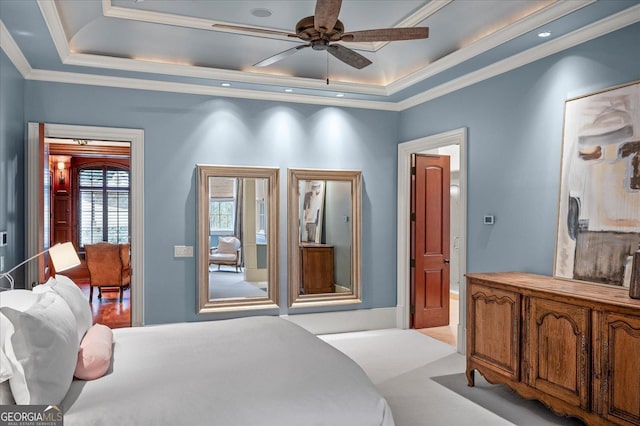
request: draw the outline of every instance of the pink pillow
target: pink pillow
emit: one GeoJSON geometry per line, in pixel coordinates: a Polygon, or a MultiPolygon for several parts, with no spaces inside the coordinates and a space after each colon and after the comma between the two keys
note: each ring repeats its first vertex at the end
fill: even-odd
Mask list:
{"type": "Polygon", "coordinates": [[[109,368],[112,352],[113,334],[110,328],[101,324],[94,324],[87,332],[82,340],[78,354],[78,358],[74,376],[79,379],[86,380],[93,380],[102,377],[109,368]]]}

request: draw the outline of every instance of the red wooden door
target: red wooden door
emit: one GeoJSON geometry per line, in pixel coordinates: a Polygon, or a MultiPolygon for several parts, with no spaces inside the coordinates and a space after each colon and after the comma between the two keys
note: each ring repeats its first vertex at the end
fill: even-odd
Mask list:
{"type": "Polygon", "coordinates": [[[412,159],[412,233],[411,237],[412,241],[412,324],[413,328],[424,328],[449,325],[450,251],[450,157],[442,155],[423,155],[413,154],[412,159]]]}
{"type": "MultiPolygon", "coordinates": [[[[51,223],[51,179],[49,167],[49,147],[45,140],[45,127],[44,123],[39,123],[39,144],[38,148],[39,152],[39,172],[38,179],[40,191],[38,199],[38,243],[37,252],[41,252],[51,247],[50,241],[51,223]]],[[[37,258],[38,268],[38,283],[44,283],[49,277],[51,272],[49,252],[37,258]]]]}

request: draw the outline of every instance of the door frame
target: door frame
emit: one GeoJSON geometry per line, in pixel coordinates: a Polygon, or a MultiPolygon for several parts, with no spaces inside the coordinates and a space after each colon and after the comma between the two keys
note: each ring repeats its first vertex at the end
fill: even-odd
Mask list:
{"type": "Polygon", "coordinates": [[[399,329],[409,329],[410,308],[410,196],[411,154],[451,145],[458,145],[460,157],[460,204],[459,227],[460,231],[459,306],[459,320],[457,328],[458,337],[457,352],[464,354],[466,345],[466,281],[464,276],[466,272],[467,212],[467,128],[462,128],[398,144],[398,174],[397,227],[397,292],[396,325],[399,329]]]}
{"type": "MultiPolygon", "coordinates": [[[[144,129],[134,129],[55,124],[45,123],[45,138],[85,139],[94,140],[109,140],[129,142],[131,147],[130,170],[131,212],[131,265],[133,273],[131,279],[131,326],[140,326],[144,325],[144,142],[144,129]]],[[[31,230],[38,230],[38,199],[40,191],[38,175],[39,137],[39,123],[29,122],[28,127],[26,158],[26,249],[26,253],[36,253],[38,249],[38,233],[31,230]]],[[[37,281],[37,263],[31,262],[27,265],[26,274],[26,288],[30,287],[31,283],[37,281]]]]}

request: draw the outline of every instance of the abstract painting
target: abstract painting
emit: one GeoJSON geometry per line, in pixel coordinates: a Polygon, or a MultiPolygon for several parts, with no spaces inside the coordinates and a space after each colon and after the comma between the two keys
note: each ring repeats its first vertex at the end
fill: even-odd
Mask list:
{"type": "Polygon", "coordinates": [[[301,206],[300,211],[301,224],[300,233],[300,241],[305,242],[320,243],[322,236],[322,229],[324,208],[325,184],[325,180],[303,180],[299,182],[300,187],[299,189],[301,206]]]}
{"type": "Polygon", "coordinates": [[[640,243],[640,82],[635,82],[578,98],[565,101],[562,161],[554,273],[556,277],[629,287],[632,256],[640,243]]]}

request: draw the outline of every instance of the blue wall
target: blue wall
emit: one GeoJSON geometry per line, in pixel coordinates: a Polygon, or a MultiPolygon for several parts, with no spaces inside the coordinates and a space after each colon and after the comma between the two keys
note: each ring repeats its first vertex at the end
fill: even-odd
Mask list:
{"type": "MultiPolygon", "coordinates": [[[[2,171],[0,226],[17,226],[16,236],[24,236],[23,179],[23,155],[24,123],[28,121],[137,128],[145,129],[145,323],[201,320],[195,313],[196,289],[195,259],[173,259],[173,245],[195,245],[196,219],[195,163],[280,166],[280,289],[281,313],[286,313],[286,167],[362,169],[363,173],[363,237],[362,246],[363,308],[390,307],[396,304],[396,209],[397,143],[464,127],[468,127],[468,271],[520,270],[552,274],[556,219],[564,100],[640,78],[640,61],[635,54],[640,36],[640,23],[624,29],[400,113],[244,100],[30,81],[24,83],[3,53],[0,64],[2,93],[0,162],[2,171]],[[483,214],[496,214],[495,226],[482,225],[483,214]]],[[[17,238],[8,249],[22,254],[24,248],[17,238]]]]}
{"type": "Polygon", "coordinates": [[[617,85],[640,79],[640,57],[637,50],[640,39],[640,23],[626,28],[493,78],[402,112],[400,119],[399,141],[403,142],[463,127],[468,128],[468,176],[467,271],[472,272],[518,270],[552,275],[553,270],[564,104],[565,100],[617,85]],[[492,226],[482,225],[484,214],[496,215],[496,223],[492,226]]]}
{"type": "Polygon", "coordinates": [[[280,167],[280,214],[279,263],[281,313],[287,313],[287,251],[286,202],[287,168],[360,169],[363,175],[362,262],[363,302],[358,308],[393,307],[396,303],[396,267],[395,252],[396,194],[398,113],[270,102],[215,98],[202,96],[28,81],[26,92],[26,121],[145,129],[145,135],[145,319],[146,324],[204,319],[196,314],[196,258],[173,258],[173,245],[196,245],[196,184],[195,167],[196,163],[280,167]]]}
{"type": "MultiPolygon", "coordinates": [[[[0,256],[4,256],[4,271],[8,270],[24,259],[24,241],[25,237],[24,222],[24,139],[25,132],[24,109],[24,96],[25,86],[23,78],[3,51],[0,49],[0,86],[1,90],[0,103],[0,231],[6,231],[8,236],[8,242],[7,246],[0,247],[0,256]]],[[[12,274],[16,282],[16,287],[24,288],[24,272],[21,268],[12,274]]],[[[7,287],[9,283],[3,279],[0,286],[7,287]]]]}

